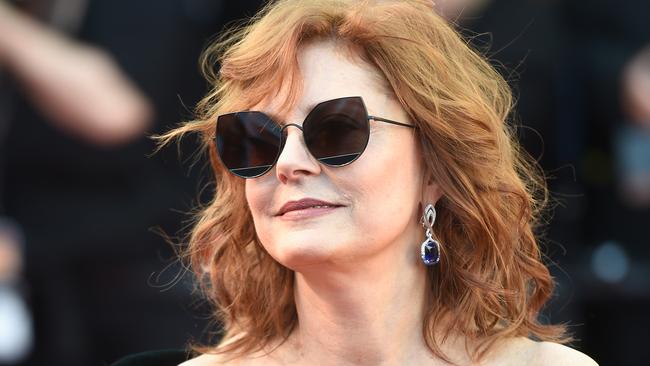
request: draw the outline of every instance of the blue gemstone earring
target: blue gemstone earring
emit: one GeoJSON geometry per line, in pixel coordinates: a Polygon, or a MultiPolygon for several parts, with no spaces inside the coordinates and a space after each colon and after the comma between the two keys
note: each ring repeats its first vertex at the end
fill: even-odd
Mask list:
{"type": "Polygon", "coordinates": [[[421,246],[421,257],[424,264],[430,266],[437,264],[440,259],[440,243],[432,238],[432,228],[436,218],[436,212],[434,206],[429,204],[425,207],[422,219],[422,223],[426,230],[426,237],[421,246]]]}

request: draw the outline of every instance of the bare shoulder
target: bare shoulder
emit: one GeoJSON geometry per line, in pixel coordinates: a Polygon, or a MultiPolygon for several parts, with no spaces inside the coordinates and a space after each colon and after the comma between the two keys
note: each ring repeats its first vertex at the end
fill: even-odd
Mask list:
{"type": "Polygon", "coordinates": [[[598,366],[598,364],[591,358],[583,353],[569,347],[557,343],[549,342],[539,342],[536,347],[535,356],[533,364],[539,366],[553,365],[556,366],[568,365],[575,366],[598,366]]]}
{"type": "Polygon", "coordinates": [[[522,365],[524,364],[532,366],[530,361],[535,358],[535,351],[537,343],[532,340],[525,337],[513,337],[499,340],[494,346],[490,354],[482,365],[488,366],[517,365],[522,365]]]}
{"type": "Polygon", "coordinates": [[[492,355],[484,365],[489,366],[517,365],[540,366],[598,366],[596,362],[586,355],[574,349],[557,343],[547,342],[538,342],[525,337],[514,337],[502,340],[495,345],[492,355]]]}

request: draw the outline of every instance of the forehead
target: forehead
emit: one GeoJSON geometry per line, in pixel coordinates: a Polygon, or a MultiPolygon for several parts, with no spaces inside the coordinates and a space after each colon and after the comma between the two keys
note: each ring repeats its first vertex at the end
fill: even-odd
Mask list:
{"type": "Polygon", "coordinates": [[[279,110],[286,95],[287,86],[282,89],[277,95],[262,102],[251,108],[251,110],[260,110],[274,115],[284,121],[301,121],[315,105],[321,102],[333,99],[350,96],[361,96],[365,103],[370,113],[385,104],[388,98],[392,98],[392,93],[384,77],[373,67],[358,56],[351,54],[349,50],[339,42],[333,41],[317,41],[302,46],[298,53],[298,62],[301,76],[302,92],[298,98],[296,104],[288,110],[279,110]]]}

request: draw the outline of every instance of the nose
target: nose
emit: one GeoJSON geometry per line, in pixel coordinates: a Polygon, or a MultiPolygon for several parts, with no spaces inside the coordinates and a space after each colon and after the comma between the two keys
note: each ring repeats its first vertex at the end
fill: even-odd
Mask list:
{"type": "Polygon", "coordinates": [[[283,127],[285,137],[283,147],[276,163],[276,176],[284,185],[291,181],[298,181],[306,176],[319,174],[321,170],[321,166],[308,150],[302,136],[302,127],[295,124],[288,124],[283,127]]]}

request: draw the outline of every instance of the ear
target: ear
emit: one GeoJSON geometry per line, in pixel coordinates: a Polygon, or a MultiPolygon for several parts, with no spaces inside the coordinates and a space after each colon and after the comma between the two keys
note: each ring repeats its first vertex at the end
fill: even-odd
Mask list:
{"type": "Polygon", "coordinates": [[[431,176],[423,186],[422,191],[422,196],[421,198],[423,203],[430,204],[428,203],[435,205],[438,200],[442,197],[443,193],[442,189],[434,178],[431,176]]]}

